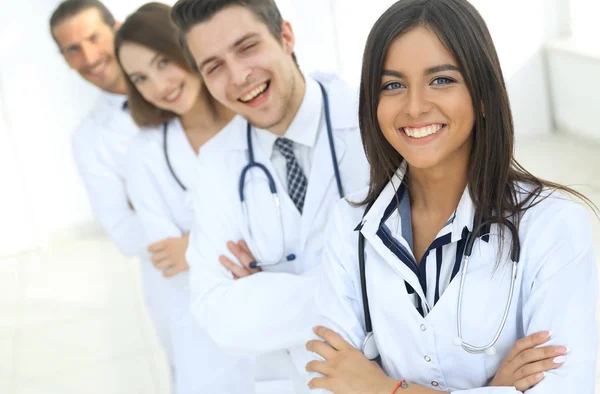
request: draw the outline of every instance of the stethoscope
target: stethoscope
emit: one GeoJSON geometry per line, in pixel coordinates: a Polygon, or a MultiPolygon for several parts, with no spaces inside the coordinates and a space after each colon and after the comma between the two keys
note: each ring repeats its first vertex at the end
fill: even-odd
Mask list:
{"type": "MultiPolygon", "coordinates": [[[[246,241],[256,260],[251,264],[251,268],[274,265],[284,262],[295,260],[296,256],[293,254],[285,255],[285,235],[281,207],[274,178],[266,166],[255,161],[252,141],[251,126],[250,122],[247,123],[248,164],[242,169],[239,181],[239,195],[245,222],[248,232],[248,237],[246,241]],[[244,192],[246,175],[253,167],[263,172],[267,179],[270,191],[277,213],[277,220],[280,226],[279,237],[279,250],[278,257],[271,259],[267,259],[260,251],[253,235],[250,224],[247,203],[244,192]]],[[[333,136],[330,114],[328,95],[323,85],[319,83],[323,98],[328,138],[338,192],[341,199],[344,196],[333,136]]]]}
{"type": "Polygon", "coordinates": [[[178,177],[174,171],[171,164],[168,153],[168,144],[167,140],[168,128],[168,124],[166,121],[163,125],[163,147],[165,159],[169,170],[171,174],[174,179],[179,185],[184,192],[188,190],[187,189],[186,187],[178,177]]]}
{"type": "MultiPolygon", "coordinates": [[[[518,237],[518,232],[515,225],[511,222],[507,220],[505,224],[510,231],[512,240],[511,257],[512,266],[510,290],[502,318],[499,326],[492,340],[487,344],[483,346],[477,346],[469,343],[463,339],[462,332],[462,304],[464,288],[469,260],[473,249],[474,243],[483,228],[492,224],[492,221],[484,221],[476,227],[477,219],[477,215],[473,223],[474,230],[468,235],[462,261],[461,270],[461,277],[458,297],[457,322],[457,337],[454,338],[453,345],[460,346],[467,352],[473,354],[479,354],[484,353],[488,355],[492,355],[496,354],[496,350],[495,346],[506,324],[510,307],[512,303],[516,280],[517,271],[517,267],[520,257],[520,241],[518,237]]],[[[362,351],[365,356],[371,360],[378,358],[380,354],[374,338],[367,291],[365,261],[365,236],[359,231],[358,247],[359,269],[360,273],[361,289],[365,319],[366,336],[362,345],[362,351]]],[[[372,203],[367,206],[363,218],[364,224],[364,217],[372,205],[372,203]]]]}

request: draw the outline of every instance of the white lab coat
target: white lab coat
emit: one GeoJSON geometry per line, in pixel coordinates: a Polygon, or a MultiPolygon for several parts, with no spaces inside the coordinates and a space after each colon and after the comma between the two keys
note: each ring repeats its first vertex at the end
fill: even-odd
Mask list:
{"type": "MultiPolygon", "coordinates": [[[[526,392],[531,394],[594,393],[597,339],[596,322],[597,272],[589,223],[584,208],[557,193],[526,212],[520,225],[521,252],[513,300],[506,325],[496,345],[497,353],[494,357],[483,354],[473,355],[454,345],[453,340],[457,335],[457,304],[461,273],[455,277],[431,311],[424,319],[417,311],[406,290],[405,280],[421,293],[416,277],[405,264],[397,259],[376,234],[383,213],[395,192],[388,184],[365,218],[364,225],[367,287],[375,339],[381,354],[383,367],[389,376],[439,390],[458,393],[505,394],[519,392],[513,387],[485,387],[494,376],[503,360],[517,340],[535,332],[549,330],[553,333],[548,345],[563,345],[569,348],[565,363],[557,369],[549,371],[543,381],[526,392]]],[[[340,333],[356,347],[360,349],[365,336],[363,307],[358,261],[358,233],[356,229],[362,218],[364,207],[353,207],[346,201],[339,201],[326,233],[325,259],[322,278],[316,297],[321,324],[340,333]]],[[[508,229],[504,254],[497,271],[498,225],[492,225],[489,241],[476,240],[466,275],[462,314],[463,340],[480,347],[491,341],[500,323],[509,292],[511,263],[506,257],[510,250],[508,229]]],[[[359,201],[367,195],[363,192],[351,197],[350,201],[359,201]]],[[[465,223],[472,222],[472,211],[465,223]]]]}
{"type": "MultiPolygon", "coordinates": [[[[174,378],[175,394],[232,393],[245,393],[254,383],[252,359],[224,353],[197,323],[190,311],[190,299],[188,285],[188,272],[181,273],[172,278],[166,279],[146,258],[142,263],[144,271],[149,278],[145,285],[159,305],[151,304],[149,308],[157,308],[151,314],[165,328],[161,340],[169,352],[174,378]]],[[[144,130],[132,143],[127,166],[127,190],[139,216],[149,244],[173,237],[179,237],[190,231],[193,215],[187,199],[188,193],[182,189],[168,169],[163,147],[163,125],[144,130]]],[[[189,191],[194,187],[194,169],[196,157],[178,118],[169,122],[167,136],[169,157],[174,173],[189,191]]]]}
{"type": "Polygon", "coordinates": [[[130,142],[139,132],[128,111],[123,109],[123,104],[126,100],[126,96],[102,92],[100,99],[72,136],[72,141],[74,158],[80,175],[84,183],[94,215],[111,239],[125,255],[132,256],[137,255],[143,250],[145,243],[138,217],[129,205],[124,182],[125,175],[124,171],[127,152],[130,142]]]}
{"type": "MultiPolygon", "coordinates": [[[[249,239],[242,212],[238,188],[241,170],[248,162],[246,134],[246,120],[236,116],[233,127],[218,135],[201,148],[196,176],[204,186],[193,194],[195,221],[187,254],[190,265],[190,281],[193,298],[192,309],[198,320],[218,344],[235,351],[263,356],[258,359],[258,380],[281,380],[281,384],[271,392],[281,393],[294,392],[289,381],[291,376],[298,393],[308,391],[302,371],[309,355],[304,349],[304,343],[315,320],[313,297],[320,265],[324,227],[334,203],[340,199],[335,180],[327,133],[319,133],[314,149],[312,169],[308,177],[308,188],[302,216],[297,210],[286,192],[279,192],[283,219],[286,254],[296,253],[296,260],[264,268],[263,272],[235,281],[217,260],[221,254],[229,255],[225,242],[232,240],[249,239]]],[[[346,193],[362,188],[367,183],[368,169],[359,133],[357,117],[357,94],[338,78],[330,75],[321,75],[314,78],[321,81],[329,94],[334,140],[343,186],[346,193]]],[[[274,219],[275,208],[261,171],[252,171],[246,179],[245,191],[250,209],[250,222],[264,226],[254,236],[261,245],[279,242],[280,226],[274,219]]],[[[284,190],[269,159],[259,146],[254,135],[254,149],[256,161],[265,165],[275,179],[278,190],[284,190]]]]}

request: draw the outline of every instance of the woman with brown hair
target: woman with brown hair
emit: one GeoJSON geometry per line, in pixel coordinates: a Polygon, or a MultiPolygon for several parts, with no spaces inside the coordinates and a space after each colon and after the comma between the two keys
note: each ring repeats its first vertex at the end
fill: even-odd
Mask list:
{"type": "Polygon", "coordinates": [[[306,347],[320,357],[307,365],[307,370],[321,374],[310,382],[310,386],[338,394],[363,393],[457,393],[506,394],[519,392],[553,394],[594,392],[597,337],[596,317],[597,275],[590,225],[584,208],[569,198],[575,197],[595,208],[585,197],[567,187],[537,178],[514,161],[514,132],[510,106],[500,65],[491,37],[481,16],[467,0],[399,0],[380,17],[371,31],[364,51],[359,110],[361,133],[371,170],[369,189],[339,202],[326,234],[322,281],[315,300],[323,321],[314,331],[322,340],[310,341],[306,347]],[[515,380],[499,383],[497,372],[519,358],[512,346],[535,332],[544,337],[547,347],[529,352],[543,357],[514,371],[515,380]],[[380,357],[380,365],[368,360],[380,357]]]}
{"type": "Polygon", "coordinates": [[[170,19],[171,7],[158,3],[150,3],[143,6],[127,18],[117,34],[115,41],[115,52],[127,81],[130,111],[135,121],[142,129],[141,135],[130,146],[126,182],[127,193],[144,227],[150,258],[143,262],[144,291],[149,311],[167,353],[172,368],[174,392],[178,394],[231,393],[246,393],[254,383],[251,360],[224,354],[199,326],[191,312],[188,284],[188,266],[185,256],[193,215],[187,202],[189,194],[197,185],[194,171],[196,158],[201,147],[233,120],[234,114],[219,104],[209,95],[200,78],[189,68],[184,54],[178,43],[178,30],[170,19]]]}

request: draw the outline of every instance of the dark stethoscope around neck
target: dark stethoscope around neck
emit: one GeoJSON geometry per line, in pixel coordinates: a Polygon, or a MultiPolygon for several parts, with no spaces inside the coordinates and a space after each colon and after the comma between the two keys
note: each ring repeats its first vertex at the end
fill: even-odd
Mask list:
{"type": "MultiPolygon", "coordinates": [[[[467,237],[466,245],[463,254],[463,260],[461,266],[461,274],[457,305],[457,335],[453,341],[453,345],[462,347],[467,353],[476,354],[484,353],[488,355],[493,355],[497,352],[495,346],[505,326],[512,301],[515,287],[517,271],[517,265],[520,259],[520,242],[516,226],[508,219],[504,224],[510,231],[512,240],[511,257],[512,268],[510,289],[500,324],[494,336],[490,342],[482,346],[473,345],[465,341],[462,334],[462,304],[467,268],[475,241],[484,228],[494,223],[490,220],[484,220],[478,225],[479,217],[475,215],[471,231],[467,237]]],[[[358,242],[358,255],[360,279],[366,335],[361,348],[364,355],[371,360],[377,359],[380,355],[374,336],[367,290],[365,258],[365,238],[361,231],[364,219],[374,202],[367,205],[363,217],[363,221],[359,227],[358,242]]]]}
{"type": "Polygon", "coordinates": [[[188,190],[187,189],[186,187],[176,174],[171,164],[168,153],[168,144],[167,140],[168,132],[168,122],[163,123],[163,149],[166,162],[169,170],[172,176],[184,192],[188,190]]]}
{"type": "MultiPolygon", "coordinates": [[[[283,262],[295,260],[296,256],[292,254],[285,255],[285,235],[280,200],[277,194],[275,179],[265,165],[255,160],[252,138],[252,125],[248,121],[246,133],[248,150],[248,164],[242,169],[239,180],[239,196],[247,229],[248,237],[247,242],[257,261],[254,267],[274,265],[283,262]],[[251,169],[258,169],[266,176],[273,202],[277,211],[277,218],[280,227],[279,236],[280,254],[274,259],[268,259],[261,253],[257,243],[252,233],[249,218],[247,202],[244,192],[246,176],[251,169]]],[[[327,133],[334,173],[339,196],[343,198],[344,194],[334,141],[330,114],[329,97],[323,85],[319,82],[320,87],[323,99],[327,133]]]]}

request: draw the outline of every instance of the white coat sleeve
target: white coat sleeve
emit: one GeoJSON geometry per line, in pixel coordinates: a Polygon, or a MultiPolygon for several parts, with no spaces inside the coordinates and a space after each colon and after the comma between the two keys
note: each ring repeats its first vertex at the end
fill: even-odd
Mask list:
{"type": "Polygon", "coordinates": [[[170,238],[180,237],[184,234],[175,223],[168,205],[160,186],[156,171],[152,166],[152,161],[156,159],[156,154],[149,148],[153,148],[143,136],[133,141],[129,150],[126,175],[126,189],[142,225],[148,244],[150,244],[170,238]]]}
{"type": "Polygon", "coordinates": [[[192,310],[198,322],[218,345],[231,351],[249,355],[255,355],[303,344],[309,336],[315,319],[313,303],[313,297],[317,279],[315,274],[294,275],[285,273],[262,272],[237,280],[219,263],[219,256],[226,255],[233,261],[237,260],[227,251],[226,242],[240,240],[242,236],[238,216],[239,202],[235,189],[227,189],[222,180],[223,175],[199,163],[196,169],[197,183],[202,186],[195,188],[193,196],[194,213],[195,217],[186,258],[190,267],[190,287],[192,295],[192,310]]]}
{"type": "MultiPolygon", "coordinates": [[[[590,226],[583,208],[574,203],[563,204],[561,211],[549,213],[554,216],[550,223],[546,220],[543,227],[535,228],[526,235],[537,238],[529,252],[521,257],[521,261],[528,265],[524,271],[523,287],[522,292],[529,292],[524,296],[523,313],[523,324],[525,335],[547,330],[551,330],[552,336],[547,345],[565,346],[569,348],[565,363],[558,368],[547,372],[545,378],[537,385],[526,391],[526,394],[559,394],[570,393],[593,394],[596,376],[597,338],[596,308],[598,292],[598,279],[590,226]]],[[[518,392],[513,388],[483,388],[470,390],[454,391],[461,394],[506,394],[518,392]]]]}
{"type": "MultiPolygon", "coordinates": [[[[353,230],[359,221],[353,223],[345,213],[348,209],[348,202],[344,200],[337,203],[332,217],[325,231],[325,248],[319,285],[316,292],[315,302],[318,315],[318,324],[333,330],[358,349],[360,349],[366,335],[363,306],[360,290],[360,279],[357,275],[358,259],[357,254],[358,232],[353,230]]],[[[318,389],[310,391],[316,393],[329,393],[329,391],[318,389]]],[[[322,360],[318,355],[312,354],[314,360],[322,360]]],[[[319,377],[317,373],[311,373],[309,378],[319,377]]],[[[314,335],[313,339],[320,339],[314,335]]]]}
{"type": "MultiPolygon", "coordinates": [[[[85,134],[87,130],[80,130],[73,135],[73,152],[78,171],[86,189],[92,210],[99,223],[123,254],[130,256],[138,255],[143,249],[145,242],[142,231],[141,225],[135,211],[131,208],[125,188],[124,180],[110,164],[102,145],[85,134]]],[[[92,127],[91,124],[84,127],[92,127]]]]}

